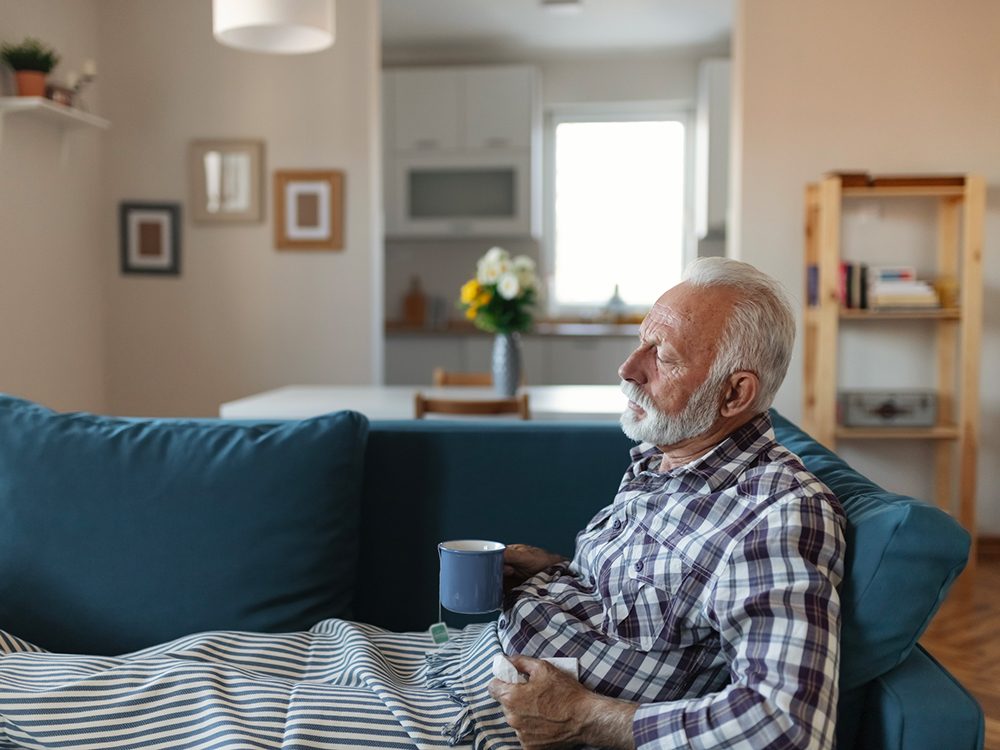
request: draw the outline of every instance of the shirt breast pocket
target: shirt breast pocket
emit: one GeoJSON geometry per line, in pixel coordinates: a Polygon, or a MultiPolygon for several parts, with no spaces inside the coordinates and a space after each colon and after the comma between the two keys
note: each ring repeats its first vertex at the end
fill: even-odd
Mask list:
{"type": "Polygon", "coordinates": [[[675,631],[671,624],[679,603],[679,596],[688,569],[682,557],[671,552],[638,557],[628,561],[626,569],[622,573],[620,590],[612,594],[606,615],[605,630],[608,634],[642,651],[660,650],[670,645],[669,633],[675,631]]]}

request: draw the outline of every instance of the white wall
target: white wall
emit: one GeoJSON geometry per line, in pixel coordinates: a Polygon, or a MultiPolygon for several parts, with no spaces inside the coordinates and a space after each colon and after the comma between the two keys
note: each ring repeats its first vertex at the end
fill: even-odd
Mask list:
{"type": "MultiPolygon", "coordinates": [[[[984,259],[985,309],[982,378],[982,442],[979,465],[979,507],[981,531],[1000,532],[1000,505],[994,488],[1000,484],[1000,192],[1000,150],[996,134],[1000,115],[1000,57],[997,53],[1000,5],[993,0],[966,0],[959,5],[926,0],[826,0],[804,3],[793,0],[741,0],[734,31],[735,143],[733,253],[780,279],[800,301],[803,286],[802,187],[832,169],[862,169],[877,173],[922,172],[975,172],[985,175],[989,188],[984,259]]],[[[890,489],[931,497],[929,446],[918,444],[843,444],[837,447],[848,460],[890,489]]],[[[920,209],[911,205],[855,216],[845,221],[845,242],[854,239],[859,259],[919,235],[920,209]],[[878,228],[885,220],[897,228],[878,228]],[[876,233],[868,246],[862,237],[876,233]]],[[[852,385],[886,385],[887,380],[920,385],[933,362],[929,354],[891,372],[873,365],[861,342],[854,341],[855,353],[840,375],[852,385]]],[[[798,351],[776,406],[796,420],[801,416],[801,357],[798,351]]],[[[882,342],[890,343],[899,330],[881,331],[882,342]]],[[[919,347],[920,333],[904,332],[919,347]]]]}
{"type": "MultiPolygon", "coordinates": [[[[23,114],[5,117],[0,153],[0,391],[34,399],[58,409],[102,410],[106,405],[104,378],[105,339],[104,330],[105,305],[103,269],[104,249],[99,240],[102,143],[108,133],[91,129],[68,132],[23,114]]],[[[67,70],[80,70],[83,59],[99,59],[97,0],[34,0],[30,1],[0,0],[0,41],[18,42],[30,34],[56,48],[63,60],[52,76],[61,80],[67,70]]],[[[100,84],[86,89],[86,101],[94,110],[101,110],[100,84]]],[[[0,78],[0,96],[15,94],[12,76],[0,78]]]]}
{"type": "Polygon", "coordinates": [[[368,383],[380,378],[382,340],[379,112],[380,108],[378,4],[345,0],[337,3],[337,40],[332,49],[305,56],[257,55],[220,46],[211,35],[211,3],[206,0],[101,0],[100,40],[106,115],[115,123],[107,142],[105,197],[100,210],[105,248],[103,262],[110,293],[108,337],[109,406],[117,414],[214,415],[222,401],[291,383],[368,383]],[[252,138],[265,140],[265,222],[233,226],[193,225],[188,204],[187,147],[195,138],[252,138]],[[342,252],[277,252],[273,246],[272,174],[280,168],[340,169],[346,173],[345,248],[342,252]],[[182,276],[166,278],[119,275],[115,261],[117,205],[124,200],[177,201],[183,203],[182,276]]]}

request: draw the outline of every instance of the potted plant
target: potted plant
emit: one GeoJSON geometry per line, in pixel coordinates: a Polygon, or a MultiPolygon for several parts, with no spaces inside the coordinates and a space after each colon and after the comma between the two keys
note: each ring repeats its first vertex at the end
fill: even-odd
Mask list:
{"type": "Polygon", "coordinates": [[[0,59],[15,71],[18,93],[22,96],[45,96],[45,76],[59,63],[59,55],[36,38],[28,37],[19,44],[3,44],[0,48],[0,59]]]}

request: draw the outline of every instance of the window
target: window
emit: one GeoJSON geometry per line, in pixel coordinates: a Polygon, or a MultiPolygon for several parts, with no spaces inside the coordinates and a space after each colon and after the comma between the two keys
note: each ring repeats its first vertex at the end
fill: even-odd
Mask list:
{"type": "Polygon", "coordinates": [[[628,306],[645,311],[663,291],[679,281],[686,257],[687,221],[688,152],[684,117],[677,116],[614,113],[599,115],[553,115],[550,120],[548,215],[549,220],[548,257],[551,272],[550,303],[553,312],[591,312],[605,306],[618,284],[620,295],[628,306]]]}

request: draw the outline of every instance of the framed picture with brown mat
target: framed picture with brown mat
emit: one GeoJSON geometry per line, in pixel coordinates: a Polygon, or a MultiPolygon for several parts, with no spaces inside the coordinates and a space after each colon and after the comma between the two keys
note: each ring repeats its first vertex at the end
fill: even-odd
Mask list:
{"type": "Polygon", "coordinates": [[[274,176],[275,246],[280,250],[341,250],[344,246],[344,175],[342,171],[322,170],[276,170],[274,176]]]}
{"type": "Polygon", "coordinates": [[[120,232],[121,269],[122,274],[147,274],[180,275],[180,203],[121,202],[119,210],[120,232]]]}

